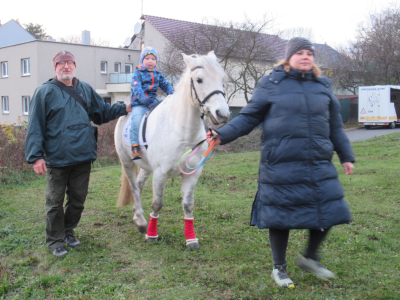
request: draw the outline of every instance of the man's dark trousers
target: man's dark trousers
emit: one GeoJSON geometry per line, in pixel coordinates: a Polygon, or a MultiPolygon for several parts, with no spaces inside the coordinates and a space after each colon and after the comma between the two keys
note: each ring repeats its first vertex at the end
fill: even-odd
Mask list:
{"type": "Polygon", "coordinates": [[[74,235],[73,229],[78,225],[82,212],[84,208],[84,204],[88,191],[89,180],[91,168],[91,161],[78,164],[65,167],[61,167],[47,168],[46,179],[47,177],[46,202],[46,243],[50,250],[63,246],[65,236],[70,235],[74,235]],[[66,192],[67,196],[67,201],[64,209],[63,205],[66,192]]]}

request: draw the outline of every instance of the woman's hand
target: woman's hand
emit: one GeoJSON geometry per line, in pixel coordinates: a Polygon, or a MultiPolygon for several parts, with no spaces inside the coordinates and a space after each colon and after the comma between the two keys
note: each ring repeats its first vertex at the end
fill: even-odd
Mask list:
{"type": "Polygon", "coordinates": [[[210,131],[207,131],[206,137],[207,135],[207,140],[208,144],[211,144],[211,141],[214,140],[214,145],[218,145],[221,144],[221,140],[216,132],[212,130],[212,134],[210,131]],[[214,138],[211,137],[213,136],[214,138]]]}
{"type": "Polygon", "coordinates": [[[346,162],[342,164],[343,167],[345,171],[345,174],[350,175],[352,174],[352,169],[353,171],[354,166],[352,162],[346,162]]]}

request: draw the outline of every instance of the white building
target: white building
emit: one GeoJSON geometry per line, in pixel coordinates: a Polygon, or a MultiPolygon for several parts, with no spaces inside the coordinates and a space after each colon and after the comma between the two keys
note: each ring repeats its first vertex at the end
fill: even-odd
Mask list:
{"type": "Polygon", "coordinates": [[[137,66],[141,51],[124,48],[117,48],[37,40],[16,22],[12,20],[0,27],[0,63],[1,67],[0,80],[0,98],[1,104],[0,123],[15,123],[19,121],[27,121],[30,100],[36,88],[55,76],[52,60],[55,54],[61,50],[67,50],[74,54],[77,64],[76,77],[88,83],[104,97],[105,101],[112,104],[118,101],[130,101],[130,80],[135,67],[137,66]],[[123,92],[120,85],[115,89],[115,82],[119,80],[125,82],[123,92]]]}

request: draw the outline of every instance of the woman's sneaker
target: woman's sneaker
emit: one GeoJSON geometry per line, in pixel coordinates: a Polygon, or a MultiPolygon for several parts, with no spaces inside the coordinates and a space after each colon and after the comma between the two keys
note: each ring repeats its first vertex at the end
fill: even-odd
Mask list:
{"type": "Polygon", "coordinates": [[[284,287],[292,289],[296,288],[295,287],[294,283],[291,280],[288,275],[286,271],[286,265],[283,265],[279,266],[274,266],[274,268],[271,274],[271,277],[276,283],[279,287],[284,287]]]}
{"type": "Polygon", "coordinates": [[[315,260],[308,258],[303,257],[305,256],[299,256],[297,260],[297,264],[301,269],[312,272],[313,274],[321,279],[326,280],[328,280],[336,278],[336,275],[324,267],[322,264],[315,260]]]}

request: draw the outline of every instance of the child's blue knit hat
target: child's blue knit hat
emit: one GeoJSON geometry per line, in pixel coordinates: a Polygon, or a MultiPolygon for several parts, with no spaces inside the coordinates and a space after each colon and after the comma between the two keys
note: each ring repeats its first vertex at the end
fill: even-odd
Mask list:
{"type": "Polygon", "coordinates": [[[146,46],[142,51],[140,58],[140,62],[138,67],[141,69],[147,70],[148,69],[151,71],[156,70],[156,67],[150,69],[146,66],[143,64],[143,60],[146,56],[151,54],[155,56],[155,57],[158,62],[158,56],[156,51],[155,48],[154,48],[150,46],[146,46]]]}
{"type": "Polygon", "coordinates": [[[140,59],[141,64],[143,61],[143,60],[146,56],[151,54],[155,56],[156,60],[158,60],[158,56],[155,48],[151,47],[152,46],[149,46],[145,47],[142,51],[140,59]]]}

